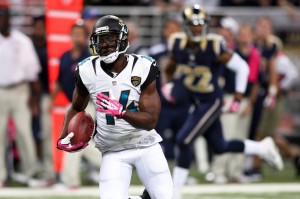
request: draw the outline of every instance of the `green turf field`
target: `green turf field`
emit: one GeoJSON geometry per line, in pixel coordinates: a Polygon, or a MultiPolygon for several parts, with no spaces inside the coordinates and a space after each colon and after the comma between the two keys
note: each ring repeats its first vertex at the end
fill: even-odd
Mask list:
{"type": "MultiPolygon", "coordinates": [[[[298,193],[283,193],[271,194],[273,193],[265,194],[252,194],[248,193],[244,194],[213,194],[193,195],[185,195],[183,199],[299,199],[300,197],[300,192],[298,193]]],[[[55,196],[57,197],[42,197],[42,199],[100,199],[97,197],[59,197],[55,196]]],[[[35,199],[35,197],[31,197],[25,198],[27,197],[17,198],[5,198],[0,197],[0,199],[35,199]]],[[[36,197],[39,198],[41,197],[36,197]]]]}
{"type": "MultiPolygon", "coordinates": [[[[206,181],[203,174],[199,173],[194,165],[192,166],[190,175],[198,180],[198,184],[191,186],[187,186],[185,190],[183,199],[300,199],[300,178],[295,178],[295,171],[291,162],[286,161],[284,170],[280,172],[275,171],[266,164],[263,168],[263,173],[264,177],[261,182],[244,185],[237,184],[221,185],[214,185],[206,181]]],[[[98,185],[85,181],[84,176],[82,179],[83,186],[77,190],[56,190],[52,188],[42,189],[30,189],[19,184],[15,183],[10,184],[9,188],[0,189],[0,199],[98,199],[99,192],[98,185]]],[[[143,189],[135,171],[133,173],[131,184],[131,190],[130,194],[135,195],[141,194],[143,189]]],[[[172,171],[173,164],[170,162],[170,168],[172,171]]]]}

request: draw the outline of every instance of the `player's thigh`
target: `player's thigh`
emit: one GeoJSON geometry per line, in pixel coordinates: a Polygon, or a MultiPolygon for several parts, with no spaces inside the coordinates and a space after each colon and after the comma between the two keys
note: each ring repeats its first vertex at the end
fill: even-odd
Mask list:
{"type": "Polygon", "coordinates": [[[177,135],[177,142],[180,144],[188,144],[193,142],[197,136],[204,134],[213,122],[219,117],[222,105],[222,103],[221,99],[217,99],[214,101],[202,103],[200,105],[196,106],[193,112],[189,114],[189,115],[186,121],[183,125],[183,126],[179,131],[177,135]]]}
{"type": "Polygon", "coordinates": [[[100,170],[100,181],[99,185],[100,189],[100,198],[103,199],[128,199],[128,191],[130,183],[130,181],[132,173],[132,166],[123,161],[118,152],[108,152],[103,154],[103,157],[100,170]]]}
{"type": "Polygon", "coordinates": [[[137,161],[135,165],[136,167],[137,173],[141,181],[144,185],[152,198],[157,199],[171,199],[173,195],[173,184],[172,179],[168,165],[167,161],[159,144],[150,147],[146,149],[146,151],[141,158],[137,161]]]}

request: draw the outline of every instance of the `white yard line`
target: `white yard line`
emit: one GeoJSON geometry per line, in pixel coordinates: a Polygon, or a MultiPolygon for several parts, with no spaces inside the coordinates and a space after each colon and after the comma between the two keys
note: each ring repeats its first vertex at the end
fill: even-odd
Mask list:
{"type": "MultiPolygon", "coordinates": [[[[183,193],[192,195],[205,194],[233,193],[265,193],[288,192],[300,192],[300,183],[272,183],[268,184],[251,184],[243,185],[239,184],[221,185],[202,185],[188,186],[183,189],[183,193]]],[[[0,188],[0,198],[3,197],[9,198],[10,197],[28,197],[65,196],[75,196],[98,197],[99,193],[98,187],[83,187],[78,189],[64,189],[44,188],[40,189],[36,188],[0,188]]],[[[137,195],[141,194],[143,190],[143,186],[130,186],[130,195],[137,195]]]]}

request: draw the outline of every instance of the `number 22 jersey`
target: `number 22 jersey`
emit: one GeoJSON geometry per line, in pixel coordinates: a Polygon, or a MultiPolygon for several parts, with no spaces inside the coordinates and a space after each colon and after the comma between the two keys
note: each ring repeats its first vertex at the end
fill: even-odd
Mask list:
{"type": "Polygon", "coordinates": [[[194,49],[188,48],[188,38],[185,33],[181,32],[182,33],[176,33],[171,36],[169,42],[169,50],[175,59],[177,63],[177,68],[175,78],[181,79],[188,90],[192,92],[193,100],[200,101],[211,101],[217,98],[221,98],[223,93],[218,84],[218,79],[222,70],[223,64],[217,62],[217,57],[226,51],[225,41],[222,36],[215,34],[209,34],[200,41],[194,49]]]}

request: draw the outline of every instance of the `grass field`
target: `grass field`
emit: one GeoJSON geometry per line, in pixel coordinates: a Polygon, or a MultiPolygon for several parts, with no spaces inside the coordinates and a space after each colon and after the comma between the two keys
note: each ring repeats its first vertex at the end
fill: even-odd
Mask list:
{"type": "MultiPolygon", "coordinates": [[[[190,195],[186,195],[185,194],[184,199],[299,199],[300,197],[300,193],[280,193],[278,194],[232,194],[214,194],[210,195],[204,194],[200,196],[190,195]]],[[[100,199],[97,197],[42,197],[42,199],[100,199]]],[[[7,198],[10,199],[21,199],[19,198],[7,198]]],[[[31,198],[21,198],[24,199],[34,199],[30,197],[31,198]]],[[[0,198],[3,199],[7,199],[5,198],[0,198]]]]}
{"type": "MultiPolygon", "coordinates": [[[[300,199],[300,183],[264,183],[262,184],[234,185],[233,184],[229,185],[200,185],[188,186],[183,189],[184,195],[183,199],[300,199]]],[[[98,187],[92,186],[94,187],[86,187],[74,190],[61,190],[48,188],[46,189],[12,188],[8,188],[0,190],[0,199],[99,199],[98,187]]],[[[143,186],[131,186],[130,191],[130,195],[137,195],[142,192],[143,186]]]]}
{"type": "MultiPolygon", "coordinates": [[[[198,184],[184,187],[184,199],[300,199],[300,179],[295,177],[295,172],[293,166],[290,162],[286,161],[284,170],[280,172],[275,171],[271,168],[265,165],[263,168],[263,173],[264,177],[262,181],[258,183],[246,184],[243,185],[239,184],[214,185],[206,181],[203,174],[199,173],[194,164],[191,170],[190,176],[194,177],[198,182],[198,184]]],[[[81,188],[73,190],[67,189],[56,189],[52,188],[40,189],[31,189],[20,185],[16,183],[12,183],[9,188],[4,188],[0,189],[0,199],[99,199],[99,192],[97,184],[92,184],[88,182],[82,179],[83,185],[81,188]]],[[[142,192],[143,188],[135,172],[133,172],[130,191],[130,195],[138,195],[142,192]]],[[[171,162],[170,165],[171,171],[173,166],[171,162]]]]}

